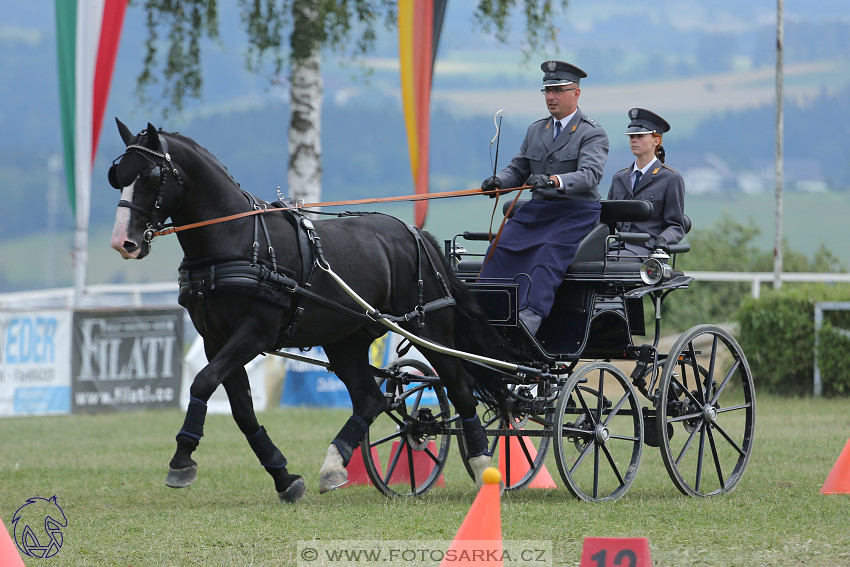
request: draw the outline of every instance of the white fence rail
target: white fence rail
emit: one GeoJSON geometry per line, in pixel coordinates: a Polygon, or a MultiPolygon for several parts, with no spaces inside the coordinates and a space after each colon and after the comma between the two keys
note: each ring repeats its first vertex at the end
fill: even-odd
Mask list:
{"type": "MultiPolygon", "coordinates": [[[[687,271],[688,275],[695,277],[696,281],[741,282],[751,282],[751,295],[758,300],[762,284],[768,283],[772,284],[774,276],[773,272],[728,272],[706,271],[687,271]]],[[[783,283],[789,282],[799,282],[850,283],[850,273],[801,273],[783,273],[780,278],[783,283]]]]}
{"type": "Polygon", "coordinates": [[[142,284],[101,284],[88,286],[79,304],[75,305],[75,290],[71,287],[6,293],[0,294],[0,309],[33,309],[52,308],[56,309],[80,307],[126,307],[130,308],[177,305],[178,286],[176,282],[159,282],[142,284]]]}
{"type": "MultiPolygon", "coordinates": [[[[159,282],[142,284],[99,284],[87,286],[86,291],[79,305],[74,306],[74,291],[72,287],[5,293],[0,294],[0,309],[61,308],[86,307],[112,307],[121,306],[134,307],[175,305],[178,291],[177,282],[159,282]]],[[[708,271],[687,271],[688,275],[695,277],[696,281],[737,282],[750,282],[752,296],[759,299],[762,284],[772,284],[774,275],[772,272],[730,272],[708,271]]],[[[782,273],[781,282],[801,282],[850,283],[850,273],[782,273]]]]}

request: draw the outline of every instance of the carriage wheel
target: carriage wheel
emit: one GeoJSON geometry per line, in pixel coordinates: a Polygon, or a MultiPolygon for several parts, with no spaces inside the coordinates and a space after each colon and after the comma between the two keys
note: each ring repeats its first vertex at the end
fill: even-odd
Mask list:
{"type": "Polygon", "coordinates": [[[579,499],[587,501],[606,501],[619,499],[628,489],[635,477],[642,452],[643,424],[641,406],[634,388],[623,372],[609,363],[592,363],[583,366],[571,375],[560,394],[555,415],[554,432],[554,448],[559,471],[570,492],[579,499]]]}
{"type": "Polygon", "coordinates": [[[388,397],[390,407],[371,424],[361,445],[361,453],[369,480],[386,496],[417,496],[425,493],[440,481],[449,451],[451,410],[444,390],[433,370],[426,363],[413,359],[403,359],[387,367],[393,374],[391,378],[377,377],[379,387],[388,397]]]}
{"type": "Polygon", "coordinates": [[[682,493],[696,497],[705,497],[730,492],[741,479],[751,453],[755,424],[755,401],[752,375],[744,354],[735,339],[723,329],[710,325],[698,325],[680,336],[672,348],[659,381],[657,415],[658,434],[663,461],[674,483],[682,493]]]}
{"type": "MultiPolygon", "coordinates": [[[[493,465],[500,469],[505,490],[517,490],[530,486],[542,468],[551,444],[551,432],[554,409],[555,395],[551,393],[552,401],[545,404],[542,415],[534,409],[533,402],[537,394],[537,388],[546,387],[555,392],[550,385],[523,386],[512,385],[508,387],[516,397],[513,410],[509,420],[500,419],[493,410],[481,404],[484,409],[480,417],[482,424],[488,437],[488,447],[493,459],[493,465]],[[496,431],[512,431],[514,436],[498,435],[496,431]]],[[[463,462],[470,477],[474,479],[474,472],[469,464],[464,438],[460,433],[458,446],[463,462]]]]}

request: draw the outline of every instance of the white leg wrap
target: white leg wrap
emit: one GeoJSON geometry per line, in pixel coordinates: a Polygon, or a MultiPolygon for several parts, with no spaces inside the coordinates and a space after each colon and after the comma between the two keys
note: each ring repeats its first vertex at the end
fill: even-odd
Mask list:
{"type": "Polygon", "coordinates": [[[468,462],[474,473],[477,486],[483,486],[482,474],[485,469],[491,466],[491,457],[487,455],[482,455],[468,459],[468,462]]]}

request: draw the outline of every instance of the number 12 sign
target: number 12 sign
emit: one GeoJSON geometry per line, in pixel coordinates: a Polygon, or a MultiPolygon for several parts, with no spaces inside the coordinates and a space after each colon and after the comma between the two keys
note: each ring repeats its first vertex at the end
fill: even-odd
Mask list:
{"type": "Polygon", "coordinates": [[[647,538],[586,537],[584,541],[580,567],[653,567],[647,538]]]}

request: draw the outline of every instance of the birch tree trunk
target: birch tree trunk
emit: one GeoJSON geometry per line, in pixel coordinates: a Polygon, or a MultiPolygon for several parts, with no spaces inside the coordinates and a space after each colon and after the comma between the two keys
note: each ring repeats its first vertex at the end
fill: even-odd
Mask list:
{"type": "Polygon", "coordinates": [[[321,162],[321,110],[323,94],[323,82],[321,74],[321,51],[312,32],[314,26],[318,25],[318,11],[307,2],[293,2],[294,29],[291,38],[293,48],[290,64],[290,116],[288,136],[289,160],[287,179],[289,197],[295,201],[301,200],[305,203],[321,202],[322,169],[321,162]]]}

